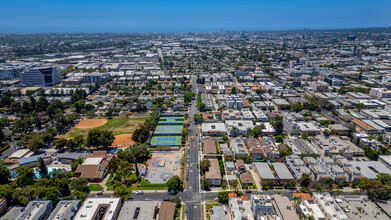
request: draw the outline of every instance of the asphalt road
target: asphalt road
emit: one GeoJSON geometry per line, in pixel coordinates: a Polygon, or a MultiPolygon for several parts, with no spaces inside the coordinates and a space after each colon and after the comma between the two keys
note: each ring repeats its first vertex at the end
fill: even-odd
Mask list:
{"type": "MultiPolygon", "coordinates": [[[[194,115],[198,113],[197,107],[196,105],[196,101],[192,101],[190,106],[189,117],[191,121],[189,128],[190,129],[189,136],[190,151],[189,156],[189,167],[188,171],[189,173],[189,177],[184,195],[182,199],[185,202],[188,213],[188,219],[201,219],[201,205],[200,184],[198,172],[199,172],[198,167],[199,145],[198,125],[195,124],[194,119],[194,115]],[[194,137],[194,141],[191,140],[192,135],[194,137]]],[[[192,92],[197,93],[197,89],[198,85],[197,81],[197,76],[193,75],[191,79],[192,88],[192,92]]]]}

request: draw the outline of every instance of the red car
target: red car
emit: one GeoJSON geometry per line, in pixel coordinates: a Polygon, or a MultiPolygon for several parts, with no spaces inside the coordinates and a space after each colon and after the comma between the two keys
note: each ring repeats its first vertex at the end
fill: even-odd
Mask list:
{"type": "Polygon", "coordinates": [[[245,193],[252,193],[252,191],[250,190],[246,190],[245,193]]]}

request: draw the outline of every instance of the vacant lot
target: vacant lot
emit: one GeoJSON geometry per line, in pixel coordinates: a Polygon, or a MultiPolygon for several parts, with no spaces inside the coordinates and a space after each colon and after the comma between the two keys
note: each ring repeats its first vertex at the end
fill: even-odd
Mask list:
{"type": "MultiPolygon", "coordinates": [[[[144,123],[144,121],[150,116],[131,116],[133,117],[125,118],[101,119],[88,119],[91,120],[106,120],[106,122],[99,126],[94,128],[101,130],[105,130],[112,131],[114,136],[115,135],[128,134],[132,134],[135,129],[136,129],[138,124],[144,123]]],[[[75,127],[71,129],[68,133],[61,137],[68,138],[72,138],[80,134],[85,135],[87,135],[88,131],[92,129],[93,129],[93,127],[87,128],[82,128],[75,126],[75,127]]]]}

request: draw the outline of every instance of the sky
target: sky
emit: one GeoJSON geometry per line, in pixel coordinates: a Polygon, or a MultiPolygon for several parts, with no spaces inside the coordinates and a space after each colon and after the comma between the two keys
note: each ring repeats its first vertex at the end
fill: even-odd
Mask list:
{"type": "Polygon", "coordinates": [[[82,32],[86,33],[93,32],[97,33],[110,32],[122,33],[131,32],[188,32],[193,31],[198,32],[218,30],[221,28],[225,30],[293,30],[306,28],[315,29],[338,29],[364,27],[391,27],[391,0],[223,0],[98,0],[0,0],[0,33],[66,32],[82,32]]]}

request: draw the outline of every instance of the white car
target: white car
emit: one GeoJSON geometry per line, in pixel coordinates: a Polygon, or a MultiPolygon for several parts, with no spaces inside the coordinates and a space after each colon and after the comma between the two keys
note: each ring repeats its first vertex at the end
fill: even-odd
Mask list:
{"type": "Polygon", "coordinates": [[[138,191],[137,190],[136,195],[143,195],[145,193],[142,191],[138,191]]]}

